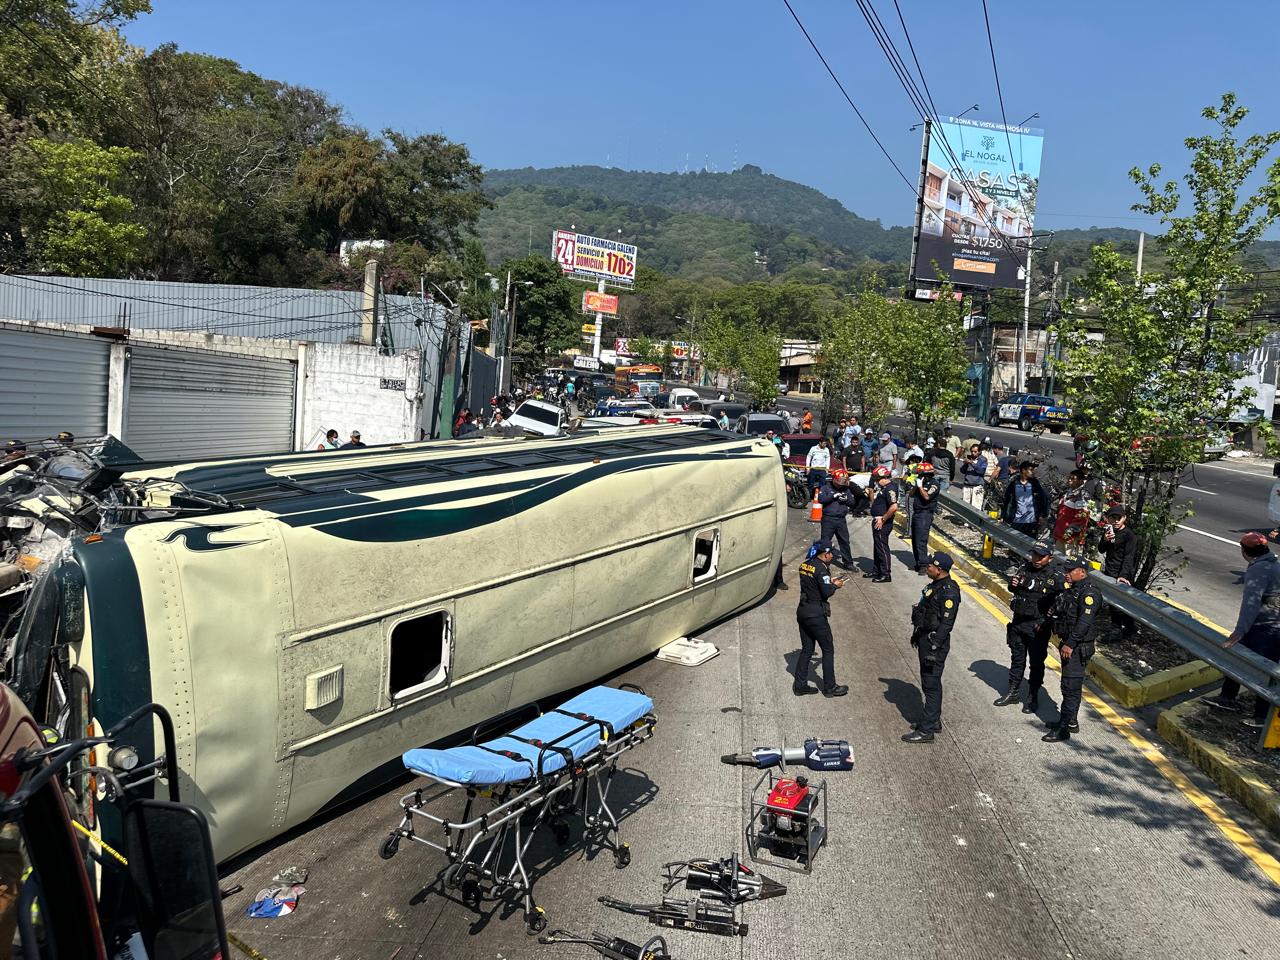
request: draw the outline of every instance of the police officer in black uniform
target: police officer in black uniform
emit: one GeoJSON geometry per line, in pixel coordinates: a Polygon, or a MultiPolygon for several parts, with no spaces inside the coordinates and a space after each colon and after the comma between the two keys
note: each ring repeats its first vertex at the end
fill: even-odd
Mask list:
{"type": "Polygon", "coordinates": [[[1012,652],[1007,693],[993,703],[997,706],[1011,705],[1019,701],[1019,691],[1028,659],[1030,663],[1028,694],[1022,713],[1034,713],[1038,707],[1039,692],[1043,683],[1045,661],[1053,624],[1051,612],[1056,599],[1066,588],[1065,578],[1053,562],[1051,546],[1037,542],[1032,549],[1031,558],[1009,578],[1013,619],[1006,627],[1007,644],[1012,652]]]}
{"type": "Polygon", "coordinates": [[[905,743],[931,743],[941,728],[942,691],[942,676],[950,646],[950,636],[958,611],[961,597],[959,587],[950,575],[953,560],[949,554],[939,551],[931,557],[926,567],[926,574],[932,582],[922,593],[920,601],[913,607],[911,645],[917,648],[924,701],[924,718],[915,729],[901,738],[905,743]]]}
{"type": "Polygon", "coordinates": [[[915,572],[922,574],[926,571],[929,560],[929,549],[928,542],[940,489],[933,464],[927,460],[916,465],[916,479],[909,493],[912,503],[910,518],[911,537],[912,541],[915,572]]]}
{"type": "Polygon", "coordinates": [[[1061,674],[1062,696],[1059,721],[1041,740],[1048,742],[1069,741],[1071,734],[1079,731],[1077,718],[1086,667],[1095,650],[1094,640],[1099,610],[1102,604],[1097,587],[1088,577],[1084,564],[1079,559],[1067,562],[1065,578],[1069,586],[1055,605],[1054,611],[1059,639],[1059,654],[1062,665],[1061,674]]]}
{"type": "Polygon", "coordinates": [[[800,596],[797,615],[801,646],[792,692],[798,696],[818,692],[808,684],[810,665],[816,644],[822,652],[824,695],[828,697],[839,697],[848,694],[848,687],[835,683],[833,638],[829,622],[830,612],[829,599],[844,583],[844,579],[831,577],[829,567],[832,557],[832,548],[819,542],[799,568],[800,596]]]}
{"type": "Polygon", "coordinates": [[[891,582],[891,556],[889,548],[889,538],[893,525],[893,517],[897,511],[898,493],[889,468],[885,466],[878,466],[870,473],[874,489],[871,495],[870,513],[872,518],[873,552],[873,571],[863,576],[877,583],[891,582]]]}
{"type": "Polygon", "coordinates": [[[822,517],[820,527],[820,543],[830,546],[834,543],[839,548],[832,551],[838,558],[835,562],[849,570],[852,566],[852,558],[847,520],[851,499],[848,474],[843,468],[836,467],[829,472],[827,479],[822,485],[818,493],[818,500],[822,507],[822,517]]]}

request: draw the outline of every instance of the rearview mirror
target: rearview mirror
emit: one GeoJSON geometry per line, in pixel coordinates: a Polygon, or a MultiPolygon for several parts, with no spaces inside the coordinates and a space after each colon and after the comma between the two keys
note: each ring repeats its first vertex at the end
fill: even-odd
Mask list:
{"type": "Polygon", "coordinates": [[[125,810],[125,837],[129,867],[135,890],[139,927],[149,960],[219,960],[230,956],[209,829],[204,815],[192,806],[168,801],[140,800],[131,803],[125,810]]]}

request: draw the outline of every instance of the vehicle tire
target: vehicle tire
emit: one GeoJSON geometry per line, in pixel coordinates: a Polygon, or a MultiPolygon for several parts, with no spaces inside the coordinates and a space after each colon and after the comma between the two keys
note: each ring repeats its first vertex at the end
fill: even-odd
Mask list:
{"type": "Polygon", "coordinates": [[[1062,426],[1051,426],[1049,428],[1050,432],[1056,435],[1061,434],[1064,429],[1062,426]]]}
{"type": "Polygon", "coordinates": [[[1024,415],[1018,422],[1018,429],[1025,432],[1031,430],[1032,422],[1029,416],[1024,415]]]}
{"type": "Polygon", "coordinates": [[[987,421],[989,426],[996,427],[1000,426],[1000,419],[998,411],[992,411],[989,416],[987,421]]]}

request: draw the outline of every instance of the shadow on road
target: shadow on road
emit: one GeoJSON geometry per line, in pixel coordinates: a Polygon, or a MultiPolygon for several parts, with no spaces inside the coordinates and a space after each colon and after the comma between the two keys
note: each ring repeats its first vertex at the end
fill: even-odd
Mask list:
{"type": "Polygon", "coordinates": [[[884,684],[886,689],[883,694],[885,700],[896,708],[906,723],[913,724],[920,722],[923,715],[923,701],[919,690],[916,685],[896,678],[879,677],[880,682],[884,684]]]}

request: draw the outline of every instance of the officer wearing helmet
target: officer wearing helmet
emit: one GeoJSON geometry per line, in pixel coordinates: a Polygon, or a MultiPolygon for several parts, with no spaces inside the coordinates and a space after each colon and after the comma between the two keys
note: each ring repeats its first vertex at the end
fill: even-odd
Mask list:
{"type": "Polygon", "coordinates": [[[834,550],[835,562],[846,569],[852,569],[852,560],[847,519],[854,497],[849,488],[849,479],[847,471],[838,467],[831,470],[818,492],[818,500],[822,507],[822,515],[820,531],[820,543],[824,548],[832,546],[833,536],[839,548],[834,550]]]}
{"type": "Polygon", "coordinates": [[[934,518],[934,513],[940,493],[940,486],[936,477],[934,465],[926,459],[915,466],[916,478],[909,494],[912,503],[911,520],[911,532],[914,560],[914,569],[919,574],[924,574],[929,561],[929,536],[934,518]]]}
{"type": "Polygon", "coordinates": [[[844,579],[831,577],[829,567],[832,557],[831,545],[820,542],[814,544],[808,557],[799,567],[800,593],[797,615],[801,644],[793,685],[793,693],[798,696],[817,692],[808,684],[810,665],[816,644],[822,651],[823,675],[823,694],[828,697],[839,697],[848,694],[847,686],[836,684],[834,670],[834,643],[829,621],[830,611],[829,599],[844,583],[844,579]]]}
{"type": "Polygon", "coordinates": [[[872,470],[873,491],[871,491],[871,507],[873,547],[873,571],[863,576],[876,583],[891,583],[891,556],[889,548],[889,537],[892,530],[894,516],[898,508],[898,494],[889,466],[881,465],[872,470]]]}

